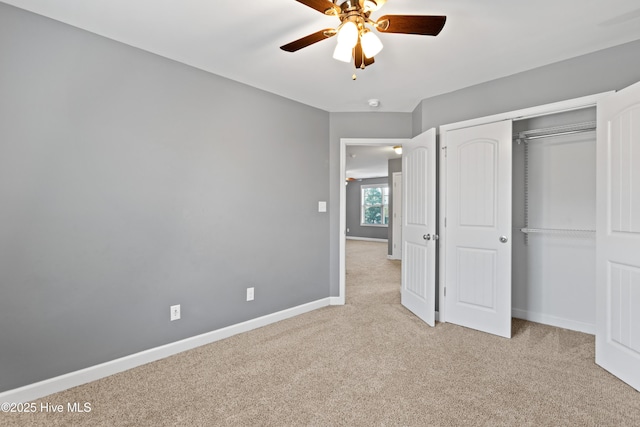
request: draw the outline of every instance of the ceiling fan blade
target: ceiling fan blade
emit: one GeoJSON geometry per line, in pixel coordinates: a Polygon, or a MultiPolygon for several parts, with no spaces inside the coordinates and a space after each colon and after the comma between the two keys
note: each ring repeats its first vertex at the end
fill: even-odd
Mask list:
{"type": "Polygon", "coordinates": [[[368,58],[365,55],[364,60],[365,67],[370,65],[374,63],[374,57],[368,58]]]}
{"type": "Polygon", "coordinates": [[[420,35],[429,35],[434,36],[438,35],[444,26],[446,21],[446,16],[409,15],[386,15],[379,18],[376,23],[376,27],[379,31],[389,33],[415,34],[420,35]]]}
{"type": "Polygon", "coordinates": [[[328,0],[295,0],[322,13],[329,15],[339,15],[339,9],[332,1],[328,0]]]}
{"type": "Polygon", "coordinates": [[[330,28],[328,29],[322,30],[304,37],[282,46],[280,48],[285,51],[290,52],[294,52],[301,49],[323,40],[331,37],[335,35],[336,31],[330,28]]]}
{"type": "Polygon", "coordinates": [[[359,41],[354,48],[353,52],[354,64],[356,68],[364,69],[365,67],[370,65],[374,63],[374,57],[368,58],[364,55],[362,47],[359,41]]]}
{"type": "Polygon", "coordinates": [[[364,63],[364,57],[362,48],[360,42],[358,42],[354,48],[353,51],[354,64],[356,69],[365,67],[364,63]]]}

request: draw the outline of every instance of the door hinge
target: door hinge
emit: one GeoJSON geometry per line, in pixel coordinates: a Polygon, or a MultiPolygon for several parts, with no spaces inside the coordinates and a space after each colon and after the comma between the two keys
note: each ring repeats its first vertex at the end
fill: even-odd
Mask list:
{"type": "Polygon", "coordinates": [[[448,226],[447,225],[447,219],[445,216],[444,221],[444,227],[448,226]]]}
{"type": "Polygon", "coordinates": [[[447,147],[445,146],[441,148],[443,151],[445,159],[447,156],[447,147]]]}
{"type": "Polygon", "coordinates": [[[444,287],[444,297],[446,297],[446,289],[448,288],[444,287]]]}

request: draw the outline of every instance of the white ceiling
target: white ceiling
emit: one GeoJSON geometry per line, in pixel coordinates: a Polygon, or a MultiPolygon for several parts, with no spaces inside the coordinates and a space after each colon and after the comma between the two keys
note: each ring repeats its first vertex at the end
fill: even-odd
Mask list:
{"type": "Polygon", "coordinates": [[[393,159],[400,158],[401,155],[396,154],[391,145],[390,146],[347,145],[346,150],[346,177],[358,179],[378,177],[384,177],[388,176],[388,160],[393,159]]]}
{"type": "Polygon", "coordinates": [[[371,16],[375,19],[384,14],[423,14],[446,15],[449,19],[438,37],[394,34],[379,34],[385,48],[376,58],[375,64],[357,73],[358,79],[352,82],[353,66],[331,59],[336,39],[325,40],[295,53],[280,51],[280,46],[319,30],[338,26],[338,18],[326,16],[294,0],[233,1],[203,0],[1,0],[7,3],[157,54],[330,112],[371,111],[367,101],[373,98],[381,100],[377,111],[411,112],[422,99],[623,43],[640,39],[640,3],[636,0],[483,0],[389,0],[381,10],[371,16]]]}

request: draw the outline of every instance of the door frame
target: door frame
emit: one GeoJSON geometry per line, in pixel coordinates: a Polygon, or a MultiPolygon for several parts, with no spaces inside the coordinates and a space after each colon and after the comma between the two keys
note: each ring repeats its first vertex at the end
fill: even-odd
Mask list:
{"type": "Polygon", "coordinates": [[[366,146],[392,146],[405,144],[411,140],[410,138],[340,138],[340,178],[339,182],[340,188],[340,199],[339,204],[340,206],[338,235],[339,247],[339,294],[335,305],[341,305],[345,304],[346,298],[346,184],[346,154],[347,146],[355,145],[366,146]]]}
{"type": "Polygon", "coordinates": [[[389,259],[397,260],[401,260],[402,256],[402,172],[392,172],[391,183],[393,190],[393,222],[392,231],[393,238],[391,243],[392,253],[389,257],[389,259]],[[399,209],[400,215],[396,217],[397,210],[399,209]]]}
{"type": "Polygon", "coordinates": [[[616,91],[609,91],[583,97],[536,106],[488,116],[443,125],[439,127],[440,148],[439,159],[439,191],[438,205],[440,238],[438,272],[438,296],[439,304],[438,309],[439,321],[445,324],[446,320],[445,294],[446,278],[446,252],[447,236],[445,223],[446,215],[446,165],[447,131],[471,127],[506,120],[519,120],[590,107],[596,106],[599,100],[616,91]]]}

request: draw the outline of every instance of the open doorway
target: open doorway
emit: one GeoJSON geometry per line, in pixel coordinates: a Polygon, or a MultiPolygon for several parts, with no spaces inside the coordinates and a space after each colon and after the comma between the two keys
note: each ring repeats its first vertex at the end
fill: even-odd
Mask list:
{"type": "MultiPolygon", "coordinates": [[[[361,237],[354,234],[351,229],[347,230],[347,187],[350,183],[346,179],[351,178],[350,182],[363,182],[358,180],[368,179],[385,175],[387,184],[392,186],[392,176],[388,171],[388,159],[401,159],[401,155],[394,153],[393,146],[402,146],[409,139],[341,139],[340,155],[341,161],[340,218],[339,238],[340,244],[339,254],[340,262],[340,293],[339,297],[341,304],[346,302],[346,265],[347,247],[346,242],[348,237],[350,241],[356,241],[377,243],[379,248],[384,249],[379,243],[383,242],[387,250],[383,252],[386,261],[389,261],[389,255],[393,252],[388,248],[393,244],[393,240],[388,238],[393,232],[393,208],[389,214],[390,219],[385,218],[383,205],[373,222],[379,221],[381,223],[371,225],[369,230],[376,228],[386,230],[386,240],[379,237],[361,237]],[[385,155],[381,153],[386,153],[386,158],[383,162],[384,173],[381,173],[380,159],[385,155]],[[388,224],[382,224],[385,220],[388,224]]],[[[389,198],[388,203],[393,204],[393,188],[388,194],[389,198]]],[[[359,211],[358,225],[362,225],[362,213],[359,206],[359,211]]],[[[357,268],[353,274],[357,274],[357,268]]],[[[358,201],[358,206],[362,202],[358,201]]]]}
{"type": "Polygon", "coordinates": [[[389,259],[387,255],[387,247],[386,242],[346,239],[346,289],[347,297],[346,302],[350,305],[364,306],[385,305],[391,304],[400,305],[401,301],[400,295],[401,281],[401,261],[389,259]]]}

